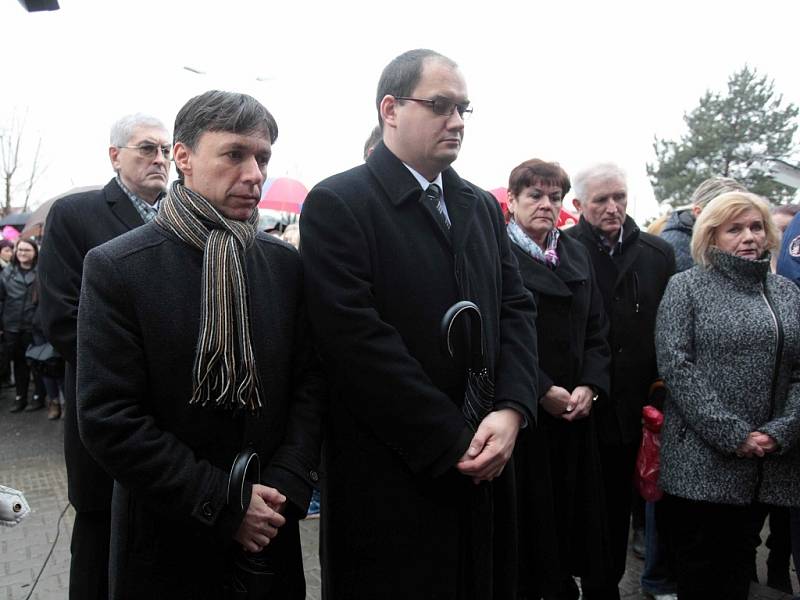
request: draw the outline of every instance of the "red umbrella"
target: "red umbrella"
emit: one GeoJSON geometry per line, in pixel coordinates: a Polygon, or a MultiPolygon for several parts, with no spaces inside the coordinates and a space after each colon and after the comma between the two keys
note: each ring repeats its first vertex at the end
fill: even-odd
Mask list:
{"type": "Polygon", "coordinates": [[[263,187],[261,199],[258,205],[259,208],[299,214],[303,203],[308,193],[307,189],[301,182],[285,177],[278,178],[268,178],[263,187]]]}
{"type": "Polygon", "coordinates": [[[504,215],[508,219],[507,196],[507,188],[503,187],[499,187],[489,191],[493,195],[500,205],[504,215]]]}

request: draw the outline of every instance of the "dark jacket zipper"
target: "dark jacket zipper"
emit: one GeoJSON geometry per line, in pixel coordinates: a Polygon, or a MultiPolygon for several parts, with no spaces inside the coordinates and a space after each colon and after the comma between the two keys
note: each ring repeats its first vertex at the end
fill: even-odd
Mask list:
{"type": "Polygon", "coordinates": [[[633,297],[634,303],[635,313],[639,313],[640,308],[639,297],[639,280],[638,273],[634,271],[633,274],[633,297]]]}
{"type": "MultiPolygon", "coordinates": [[[[780,361],[784,340],[784,332],[781,320],[772,305],[767,294],[766,287],[766,283],[761,285],[760,293],[765,302],[772,317],[775,328],[776,336],[776,350],[773,368],[770,395],[769,415],[768,420],[773,419],[777,381],[780,368],[780,361]]],[[[759,460],[757,464],[757,477],[756,486],[754,492],[754,502],[757,502],[761,486],[763,482],[763,460],[759,460]]]]}

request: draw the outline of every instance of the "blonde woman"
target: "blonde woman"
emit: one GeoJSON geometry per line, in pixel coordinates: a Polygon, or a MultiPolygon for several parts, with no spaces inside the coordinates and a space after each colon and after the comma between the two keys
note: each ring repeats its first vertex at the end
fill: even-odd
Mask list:
{"type": "Polygon", "coordinates": [[[694,228],[691,249],[696,266],[671,278],[658,311],[656,338],[658,365],[670,392],[665,407],[665,423],[662,435],[661,484],[666,494],[659,506],[659,524],[673,539],[680,600],[747,599],[754,550],[752,524],[760,504],[794,506],[800,504],[800,293],[791,282],[770,272],[770,251],[776,247],[778,236],[765,202],[760,197],[742,191],[720,194],[700,213],[694,228]]]}

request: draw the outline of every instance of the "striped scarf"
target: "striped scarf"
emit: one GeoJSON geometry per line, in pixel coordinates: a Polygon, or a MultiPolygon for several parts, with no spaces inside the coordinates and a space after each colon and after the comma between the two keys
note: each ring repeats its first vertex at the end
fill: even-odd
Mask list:
{"type": "Polygon", "coordinates": [[[193,369],[193,393],[189,403],[204,406],[210,404],[227,409],[247,408],[254,411],[262,406],[261,393],[252,345],[247,292],[244,270],[244,253],[252,244],[255,238],[259,211],[255,210],[247,221],[239,221],[226,218],[205,198],[187,188],[180,181],[175,181],[162,201],[155,222],[188,245],[203,251],[201,323],[193,369]]]}

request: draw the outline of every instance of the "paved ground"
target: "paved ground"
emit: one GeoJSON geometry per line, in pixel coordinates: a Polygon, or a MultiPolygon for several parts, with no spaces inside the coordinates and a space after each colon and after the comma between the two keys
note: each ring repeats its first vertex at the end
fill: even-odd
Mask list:
{"type": "MultiPolygon", "coordinates": [[[[0,484],[23,490],[33,510],[33,514],[16,528],[0,528],[0,600],[23,600],[29,597],[32,585],[56,537],[58,519],[67,503],[66,478],[62,455],[63,422],[47,422],[44,411],[11,415],[7,411],[11,399],[7,388],[0,391],[0,484]]],[[[59,528],[60,532],[51,557],[31,597],[40,600],[66,600],[69,568],[69,541],[74,514],[71,508],[66,512],[59,528]]],[[[317,556],[318,521],[308,521],[301,524],[308,590],[307,599],[320,600],[320,572],[317,556]]],[[[629,555],[628,571],[622,585],[624,600],[638,600],[643,598],[639,590],[638,580],[643,562],[629,555]]],[[[750,600],[785,600],[791,597],[755,584],[751,589],[750,600]]],[[[763,555],[759,561],[763,572],[763,555]]]]}

